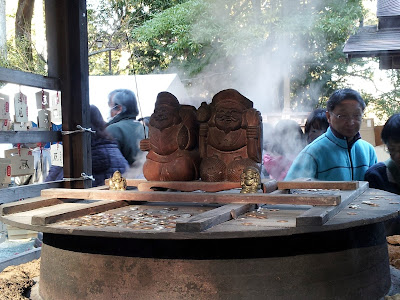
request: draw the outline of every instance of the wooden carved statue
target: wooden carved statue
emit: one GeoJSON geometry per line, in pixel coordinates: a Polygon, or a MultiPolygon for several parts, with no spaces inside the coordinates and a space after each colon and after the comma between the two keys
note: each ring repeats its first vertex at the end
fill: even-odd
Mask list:
{"type": "Polygon", "coordinates": [[[143,151],[149,151],[143,166],[143,174],[147,180],[164,181],[187,181],[199,179],[199,166],[200,160],[198,148],[198,123],[196,119],[196,111],[195,107],[188,105],[180,105],[176,97],[168,92],[162,92],[158,94],[154,111],[150,118],[149,125],[149,138],[145,139],[140,142],[140,149],[143,151]]]}
{"type": "Polygon", "coordinates": [[[199,148],[202,161],[200,167],[200,176],[203,181],[208,181],[212,182],[221,181],[234,181],[239,182],[242,171],[247,167],[252,166],[260,170],[262,151],[262,120],[260,112],[253,108],[253,103],[234,89],[227,89],[216,94],[209,105],[203,102],[197,112],[197,117],[200,123],[199,138],[199,148]]]}

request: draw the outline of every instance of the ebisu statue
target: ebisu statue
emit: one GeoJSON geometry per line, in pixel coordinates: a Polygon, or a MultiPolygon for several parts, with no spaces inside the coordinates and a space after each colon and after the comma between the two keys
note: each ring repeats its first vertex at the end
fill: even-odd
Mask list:
{"type": "Polygon", "coordinates": [[[176,97],[172,94],[168,92],[162,92],[157,95],[154,111],[149,120],[149,138],[141,140],[139,148],[143,151],[149,151],[143,166],[143,174],[147,180],[162,181],[187,181],[199,179],[199,166],[200,160],[198,148],[198,123],[196,119],[196,110],[194,106],[188,105],[181,105],[176,97]]]}

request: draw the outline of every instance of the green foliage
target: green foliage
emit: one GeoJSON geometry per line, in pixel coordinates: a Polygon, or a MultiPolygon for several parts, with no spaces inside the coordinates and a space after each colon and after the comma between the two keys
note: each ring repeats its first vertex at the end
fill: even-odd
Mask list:
{"type": "Polygon", "coordinates": [[[155,15],[166,9],[182,2],[178,0],[166,1],[167,0],[149,1],[104,0],[97,0],[93,6],[88,6],[88,30],[89,52],[89,74],[94,75],[110,74],[109,65],[108,52],[103,52],[96,54],[99,50],[106,48],[115,48],[112,52],[111,69],[111,74],[127,74],[134,71],[142,73],[148,73],[156,68],[153,57],[156,53],[152,47],[136,41],[130,37],[130,32],[132,28],[136,28],[142,25],[145,21],[149,20],[155,15]],[[130,56],[129,64],[122,66],[118,63],[127,52],[130,56]],[[96,43],[100,39],[103,43],[101,49],[97,48],[96,43]]]}
{"type": "MultiPolygon", "coordinates": [[[[222,73],[225,81],[234,80],[242,66],[246,66],[249,70],[259,68],[266,56],[271,60],[264,72],[266,76],[274,64],[280,64],[285,74],[290,74],[292,107],[296,110],[311,109],[319,105],[324,105],[330,95],[335,89],[345,87],[347,76],[358,76],[365,79],[372,79],[373,72],[363,59],[347,62],[342,50],[350,34],[354,33],[360,20],[366,13],[363,9],[362,0],[311,0],[307,1],[279,0],[254,1],[248,0],[239,1],[233,0],[217,1],[213,0],[145,1],[101,0],[105,8],[95,13],[102,18],[96,26],[88,29],[95,34],[88,40],[94,40],[96,36],[104,36],[118,45],[121,52],[128,51],[131,55],[130,64],[123,70],[118,70],[113,64],[113,72],[160,73],[166,70],[178,72],[184,81],[205,90],[216,80],[214,76],[205,76],[200,80],[203,71],[222,73]],[[101,32],[96,28],[105,28],[101,32]]],[[[91,57],[91,74],[107,74],[107,54],[98,54],[96,60],[91,57]]],[[[383,112],[396,110],[397,94],[394,92],[383,96],[394,101],[376,102],[377,107],[383,112]]],[[[366,100],[372,103],[377,100],[370,95],[363,93],[366,100]]],[[[88,13],[89,19],[94,17],[93,13],[88,13]]]]}
{"type": "Polygon", "coordinates": [[[153,61],[159,62],[149,67],[151,71],[173,66],[180,68],[182,77],[191,77],[202,71],[208,65],[219,65],[226,70],[232,70],[236,67],[233,62],[237,56],[248,64],[256,66],[262,56],[258,53],[286,53],[291,75],[291,89],[293,101],[300,107],[304,104],[308,106],[314,106],[339,86],[344,76],[348,75],[346,62],[342,51],[343,45],[356,26],[363,13],[361,0],[353,1],[330,0],[326,1],[267,1],[259,7],[254,6],[255,1],[233,1],[191,0],[159,13],[139,27],[132,30],[132,37],[155,50],[153,61]]]}
{"type": "Polygon", "coordinates": [[[400,70],[392,70],[391,75],[391,79],[392,83],[395,88],[389,92],[383,93],[376,99],[371,99],[375,106],[375,112],[379,119],[385,120],[392,115],[396,113],[400,113],[400,70]]]}
{"type": "Polygon", "coordinates": [[[18,43],[20,44],[19,47],[15,47],[15,43],[14,38],[9,39],[7,42],[7,57],[0,57],[0,67],[24,71],[43,75],[47,77],[47,68],[46,70],[47,63],[41,54],[37,52],[33,46],[32,56],[32,60],[23,49],[26,49],[28,44],[32,47],[31,42],[23,39],[20,39],[18,43]]]}

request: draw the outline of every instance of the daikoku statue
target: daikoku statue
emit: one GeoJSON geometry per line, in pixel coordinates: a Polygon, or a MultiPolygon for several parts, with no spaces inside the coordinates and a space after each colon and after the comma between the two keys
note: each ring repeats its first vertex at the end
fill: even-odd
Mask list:
{"type": "Polygon", "coordinates": [[[248,99],[236,90],[232,89],[228,89],[219,92],[213,98],[211,104],[203,102],[197,112],[197,118],[200,123],[199,138],[199,147],[201,159],[200,172],[201,180],[210,182],[223,181],[236,181],[240,182],[240,176],[243,170],[247,167],[252,166],[260,170],[262,153],[262,118],[260,112],[253,107],[253,102],[248,99]]]}

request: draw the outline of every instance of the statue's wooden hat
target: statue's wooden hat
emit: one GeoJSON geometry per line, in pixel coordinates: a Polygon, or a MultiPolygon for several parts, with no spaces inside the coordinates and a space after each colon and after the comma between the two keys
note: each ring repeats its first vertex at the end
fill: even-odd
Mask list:
{"type": "Polygon", "coordinates": [[[234,105],[236,103],[242,105],[245,109],[252,108],[253,106],[253,102],[238,92],[237,90],[233,89],[227,89],[219,92],[213,97],[212,102],[216,106],[217,106],[222,103],[233,102],[234,105]]]}
{"type": "Polygon", "coordinates": [[[172,106],[178,108],[180,107],[180,104],[177,98],[171,93],[165,91],[158,93],[157,98],[155,104],[155,106],[162,105],[167,105],[172,106]]]}

